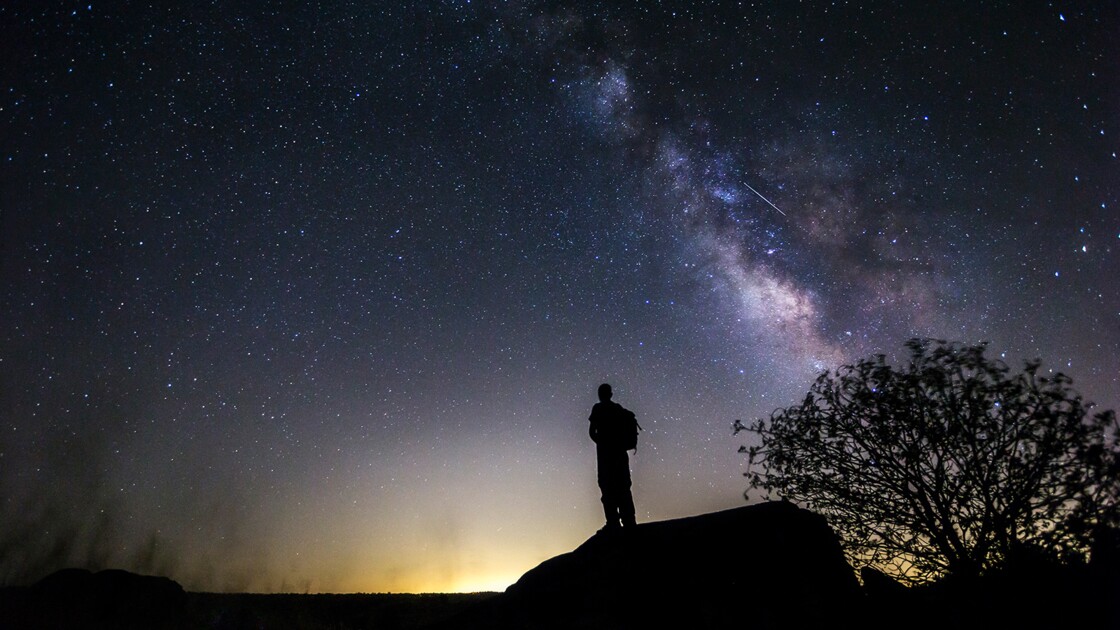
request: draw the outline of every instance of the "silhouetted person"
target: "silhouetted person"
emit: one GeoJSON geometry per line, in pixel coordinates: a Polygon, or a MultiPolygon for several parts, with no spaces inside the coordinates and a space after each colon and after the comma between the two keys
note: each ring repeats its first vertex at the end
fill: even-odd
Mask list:
{"type": "Polygon", "coordinates": [[[615,530],[622,526],[630,527],[635,525],[635,511],[631,491],[631,480],[624,433],[634,421],[632,413],[611,400],[613,393],[610,385],[604,383],[598,387],[599,402],[595,404],[589,417],[589,435],[596,444],[598,479],[606,520],[605,530],[615,530]]]}

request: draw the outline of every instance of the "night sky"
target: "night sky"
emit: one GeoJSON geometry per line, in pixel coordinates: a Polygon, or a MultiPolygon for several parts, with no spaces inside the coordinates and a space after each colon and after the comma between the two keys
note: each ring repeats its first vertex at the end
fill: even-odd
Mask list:
{"type": "Polygon", "coordinates": [[[798,402],[819,372],[878,352],[897,357],[910,336],[981,342],[1013,366],[1036,356],[1103,408],[1120,408],[1120,5],[1113,3],[984,3],[847,3],[591,3],[379,2],[3,3],[0,17],[0,584],[27,583],[63,566],[116,567],[170,576],[194,591],[436,591],[502,589],[535,564],[577,546],[603,524],[587,418],[599,383],[608,382],[645,429],[632,464],[639,523],[743,505],[745,464],[731,424],[798,402]]]}

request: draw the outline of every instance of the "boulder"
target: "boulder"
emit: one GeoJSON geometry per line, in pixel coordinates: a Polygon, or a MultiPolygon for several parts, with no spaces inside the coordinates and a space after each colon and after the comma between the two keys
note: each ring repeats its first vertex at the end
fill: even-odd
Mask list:
{"type": "Polygon", "coordinates": [[[784,502],[772,502],[682,519],[644,524],[628,530],[598,533],[575,550],[546,561],[523,576],[505,592],[455,620],[451,626],[459,628],[611,628],[670,627],[705,628],[746,627],[764,629],[850,626],[862,595],[854,573],[844,557],[837,537],[821,516],[784,502]]]}
{"type": "Polygon", "coordinates": [[[886,598],[896,598],[904,596],[910,589],[875,568],[869,566],[865,566],[860,569],[860,577],[863,583],[864,590],[868,597],[875,599],[886,598]]]}

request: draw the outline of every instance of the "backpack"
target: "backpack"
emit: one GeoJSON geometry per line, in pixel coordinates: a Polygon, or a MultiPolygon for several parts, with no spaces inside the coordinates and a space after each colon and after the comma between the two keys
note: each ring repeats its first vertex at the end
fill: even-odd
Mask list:
{"type": "Polygon", "coordinates": [[[638,434],[641,429],[640,425],[637,423],[635,414],[631,411],[619,405],[620,415],[619,413],[620,420],[618,430],[619,445],[626,451],[636,450],[637,446],[638,434]]]}

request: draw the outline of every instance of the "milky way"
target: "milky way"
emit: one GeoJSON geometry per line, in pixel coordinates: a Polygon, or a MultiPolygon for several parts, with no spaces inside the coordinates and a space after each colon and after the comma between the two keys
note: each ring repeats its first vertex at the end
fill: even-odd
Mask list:
{"type": "Polygon", "coordinates": [[[1012,366],[1036,356],[1106,408],[1120,403],[1120,216],[1120,81],[1116,6],[1015,7],[959,1],[934,8],[835,4],[735,6],[439,2],[408,8],[344,2],[131,8],[87,4],[1,7],[0,283],[0,582],[25,583],[61,566],[119,567],[171,576],[194,590],[429,591],[502,588],[541,560],[576,546],[598,528],[601,518],[586,420],[598,384],[607,381],[645,429],[633,464],[639,522],[740,506],[745,485],[732,424],[795,403],[819,372],[877,352],[896,357],[911,336],[985,342],[1012,366]]]}

